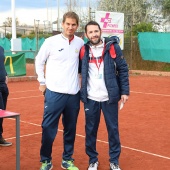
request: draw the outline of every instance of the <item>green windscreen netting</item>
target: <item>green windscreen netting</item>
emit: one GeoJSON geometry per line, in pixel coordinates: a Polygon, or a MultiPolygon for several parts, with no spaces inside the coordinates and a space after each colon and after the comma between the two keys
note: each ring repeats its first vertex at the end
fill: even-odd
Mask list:
{"type": "MultiPolygon", "coordinates": [[[[27,58],[34,59],[35,55],[35,53],[37,46],[37,42],[36,38],[31,39],[27,38],[21,38],[22,44],[22,50],[24,50],[20,52],[17,52],[17,54],[23,53],[23,52],[25,53],[25,58],[27,58]],[[27,51],[29,52],[25,52],[23,51],[27,51]]],[[[2,46],[4,48],[5,52],[5,56],[13,55],[12,54],[12,52],[10,52],[11,48],[11,41],[9,39],[5,38],[0,38],[0,46],[2,46]]],[[[38,41],[38,48],[39,50],[41,46],[45,40],[45,38],[40,38],[38,41]]]]}
{"type": "Polygon", "coordinates": [[[139,47],[141,55],[144,60],[149,60],[154,61],[165,62],[170,63],[170,33],[166,33],[150,32],[142,32],[144,33],[139,33],[138,36],[139,47]]]}

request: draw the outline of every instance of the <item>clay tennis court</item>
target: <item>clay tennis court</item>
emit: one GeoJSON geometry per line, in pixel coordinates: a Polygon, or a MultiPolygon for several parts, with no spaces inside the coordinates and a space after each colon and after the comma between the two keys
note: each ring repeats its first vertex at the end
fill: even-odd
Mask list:
{"type": "MultiPolygon", "coordinates": [[[[170,170],[170,90],[170,77],[156,76],[152,76],[130,75],[131,94],[128,102],[119,113],[119,125],[122,148],[122,152],[120,158],[120,165],[123,170],[141,170],[145,169],[150,170],[170,170]]],[[[11,82],[8,84],[10,92],[9,98],[8,99],[7,110],[20,113],[20,131],[21,151],[20,155],[21,170],[36,170],[40,168],[39,156],[39,152],[41,140],[41,125],[43,110],[43,102],[44,98],[38,89],[38,81],[25,81],[23,82],[11,82]]],[[[14,144],[10,147],[0,147],[0,170],[15,170],[15,124],[15,119],[4,119],[4,137],[14,144]]],[[[82,104],[78,120],[74,155],[75,163],[79,168],[81,170],[86,170],[88,165],[88,158],[85,153],[85,149],[84,145],[85,141],[84,124],[84,114],[82,104]]],[[[99,170],[109,170],[108,155],[108,143],[106,127],[102,115],[98,135],[97,147],[99,154],[99,161],[100,163],[99,170]]],[[[58,134],[54,143],[52,157],[53,155],[53,160],[54,170],[60,170],[61,157],[63,148],[62,130],[63,128],[61,122],[60,122],[58,134]]]]}

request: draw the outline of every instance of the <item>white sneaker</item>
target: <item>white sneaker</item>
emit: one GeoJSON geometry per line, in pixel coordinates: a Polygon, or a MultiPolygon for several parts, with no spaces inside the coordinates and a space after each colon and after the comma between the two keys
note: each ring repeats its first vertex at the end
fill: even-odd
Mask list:
{"type": "Polygon", "coordinates": [[[110,170],[121,170],[119,166],[120,165],[118,165],[114,163],[110,163],[110,170]]]}
{"type": "Polygon", "coordinates": [[[91,163],[88,168],[88,170],[97,170],[99,163],[100,162],[94,162],[96,163],[91,163]]]}

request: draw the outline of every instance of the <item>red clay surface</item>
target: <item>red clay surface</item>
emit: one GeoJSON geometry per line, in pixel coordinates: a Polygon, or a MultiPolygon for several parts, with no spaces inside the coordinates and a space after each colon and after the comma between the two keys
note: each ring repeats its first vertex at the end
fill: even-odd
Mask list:
{"type": "MultiPolygon", "coordinates": [[[[159,170],[161,169],[166,170],[170,169],[170,109],[170,77],[165,77],[132,75],[130,76],[131,94],[129,100],[122,110],[120,111],[119,118],[119,125],[122,148],[122,152],[120,158],[120,165],[123,170],[159,170]]],[[[28,81],[26,82],[11,82],[8,84],[10,93],[7,106],[7,110],[15,112],[21,113],[20,119],[21,143],[21,170],[35,170],[40,168],[40,159],[39,152],[41,141],[41,125],[43,110],[43,102],[44,98],[38,90],[38,81],[28,81]]],[[[16,148],[15,139],[15,119],[4,119],[4,137],[14,144],[10,147],[0,147],[0,151],[1,155],[0,160],[0,170],[15,170],[15,146],[16,148]]],[[[75,163],[79,168],[81,170],[86,170],[88,165],[88,158],[85,153],[84,122],[84,113],[82,104],[78,120],[74,155],[75,163]]],[[[97,149],[99,153],[99,159],[100,163],[99,170],[109,170],[107,134],[105,123],[102,115],[98,135],[97,149]]],[[[63,148],[62,128],[63,129],[61,122],[60,123],[58,133],[54,143],[52,156],[53,160],[54,170],[60,170],[61,157],[63,148]]]]}

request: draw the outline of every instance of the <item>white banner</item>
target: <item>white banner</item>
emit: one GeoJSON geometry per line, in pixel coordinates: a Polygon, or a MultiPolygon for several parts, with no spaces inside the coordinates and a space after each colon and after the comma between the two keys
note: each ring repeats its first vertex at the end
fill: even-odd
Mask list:
{"type": "Polygon", "coordinates": [[[102,35],[103,37],[118,36],[120,40],[120,42],[119,44],[122,50],[124,47],[124,13],[111,12],[103,11],[96,11],[95,14],[95,18],[96,22],[98,22],[100,26],[102,31],[102,35]]]}

